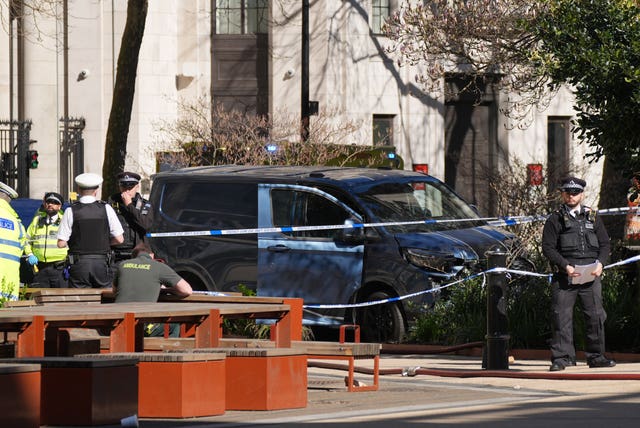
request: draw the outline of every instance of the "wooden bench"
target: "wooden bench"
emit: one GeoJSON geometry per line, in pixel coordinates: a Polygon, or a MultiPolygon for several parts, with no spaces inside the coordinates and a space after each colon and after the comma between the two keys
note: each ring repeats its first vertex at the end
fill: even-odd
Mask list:
{"type": "Polygon", "coordinates": [[[346,381],[346,385],[349,392],[377,391],[379,388],[379,360],[381,344],[373,343],[347,342],[340,343],[332,342],[304,341],[296,341],[292,343],[292,347],[302,349],[309,359],[340,360],[346,360],[348,363],[348,373],[346,381]],[[361,384],[355,381],[355,360],[361,360],[363,359],[373,359],[372,380],[372,385],[361,384]]]}
{"type": "Polygon", "coordinates": [[[138,361],[139,390],[138,401],[138,416],[149,418],[184,418],[220,415],[224,413],[226,408],[225,392],[225,353],[151,353],[135,352],[133,353],[121,353],[90,355],[79,355],[78,358],[101,358],[105,359],[120,358],[132,358],[138,361]]]}
{"type": "Polygon", "coordinates": [[[31,289],[29,294],[31,299],[35,301],[39,305],[80,304],[100,304],[102,297],[102,290],[100,289],[57,288],[43,288],[39,289],[31,289]]]}
{"type": "Polygon", "coordinates": [[[41,368],[40,425],[96,425],[119,424],[121,419],[136,414],[138,410],[138,375],[137,360],[129,358],[110,359],[63,357],[41,357],[4,360],[16,363],[40,364],[41,368]]]}
{"type": "Polygon", "coordinates": [[[188,351],[196,353],[221,352],[226,354],[225,364],[226,372],[226,410],[275,410],[282,409],[303,408],[307,406],[307,390],[306,357],[300,350],[289,348],[267,348],[263,349],[251,348],[195,348],[188,351]]]}
{"type": "Polygon", "coordinates": [[[31,299],[27,299],[29,300],[16,300],[10,301],[12,300],[5,301],[2,306],[6,308],[25,307],[38,306],[38,304],[35,300],[31,299]]]}
{"type": "Polygon", "coordinates": [[[0,426],[4,428],[40,428],[41,381],[40,364],[12,363],[0,363],[0,426]]]}

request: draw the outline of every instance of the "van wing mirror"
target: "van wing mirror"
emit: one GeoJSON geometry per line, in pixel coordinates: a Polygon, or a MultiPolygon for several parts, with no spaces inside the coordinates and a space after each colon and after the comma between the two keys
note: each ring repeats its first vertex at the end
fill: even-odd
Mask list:
{"type": "Polygon", "coordinates": [[[344,221],[344,226],[352,226],[350,227],[346,227],[342,229],[342,233],[340,235],[340,240],[346,243],[353,244],[361,244],[364,240],[364,228],[361,226],[357,227],[353,227],[354,224],[359,224],[358,220],[352,219],[348,219],[344,221]]]}

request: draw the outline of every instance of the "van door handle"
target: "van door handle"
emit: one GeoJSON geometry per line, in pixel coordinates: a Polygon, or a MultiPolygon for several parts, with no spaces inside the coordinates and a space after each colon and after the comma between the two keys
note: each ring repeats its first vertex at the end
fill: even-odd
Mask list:
{"type": "Polygon", "coordinates": [[[286,252],[290,250],[290,248],[284,245],[280,244],[279,245],[271,246],[267,247],[267,250],[273,252],[286,252]]]}

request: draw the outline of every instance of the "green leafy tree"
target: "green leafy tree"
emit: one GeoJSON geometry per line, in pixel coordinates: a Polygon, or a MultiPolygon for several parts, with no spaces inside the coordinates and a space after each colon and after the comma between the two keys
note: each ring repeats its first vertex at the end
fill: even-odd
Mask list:
{"type": "MultiPolygon", "coordinates": [[[[387,23],[386,32],[391,41],[389,50],[397,54],[400,63],[420,65],[424,71],[418,77],[429,89],[438,89],[444,77],[454,74],[467,77],[469,82],[478,82],[490,75],[497,87],[509,95],[503,112],[525,126],[535,109],[544,109],[556,90],[562,85],[569,85],[576,98],[575,132],[580,141],[591,146],[587,158],[590,162],[605,156],[604,173],[600,202],[601,207],[617,206],[625,200],[626,180],[631,170],[640,169],[640,84],[640,8],[635,0],[432,0],[426,5],[404,5],[387,23]]],[[[474,90],[466,86],[463,90],[474,90]]]]}
{"type": "MultiPolygon", "coordinates": [[[[549,75],[554,86],[567,82],[574,88],[577,116],[575,123],[577,137],[591,147],[588,158],[595,159],[605,156],[603,180],[600,195],[600,207],[620,206],[620,202],[624,201],[630,173],[640,167],[640,61],[640,8],[637,2],[626,0],[552,0],[545,3],[545,11],[531,31],[539,41],[538,51],[545,73],[549,75]]],[[[608,224],[611,235],[617,237],[621,235],[623,221],[608,224]]]]}

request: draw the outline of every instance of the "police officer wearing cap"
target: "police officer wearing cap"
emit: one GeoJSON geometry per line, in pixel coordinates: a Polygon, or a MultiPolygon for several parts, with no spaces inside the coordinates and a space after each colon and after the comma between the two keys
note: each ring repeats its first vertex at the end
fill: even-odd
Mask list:
{"type": "Polygon", "coordinates": [[[153,219],[150,205],[148,201],[142,197],[138,191],[139,189],[140,175],[132,172],[121,172],[117,177],[120,192],[115,194],[111,195],[108,201],[116,213],[124,229],[124,243],[112,247],[115,254],[115,260],[118,261],[131,258],[133,248],[145,241],[145,236],[152,223],[153,219]]]}
{"type": "Polygon", "coordinates": [[[74,178],[79,190],[79,200],[65,210],[58,234],[58,248],[69,247],[68,258],[70,264],[69,277],[69,286],[73,288],[99,288],[111,286],[113,278],[111,250],[110,246],[119,244],[123,242],[123,229],[113,209],[105,202],[97,199],[98,188],[103,180],[101,176],[91,173],[84,173],[74,178]]]}
{"type": "Polygon", "coordinates": [[[12,188],[4,183],[0,182],[0,298],[8,300],[18,300],[20,285],[20,259],[26,243],[26,232],[18,215],[8,202],[18,197],[17,192],[12,188]]]}
{"type": "Polygon", "coordinates": [[[616,362],[605,357],[604,323],[606,316],[602,303],[601,273],[610,253],[610,240],[601,218],[596,216],[596,212],[582,204],[586,182],[578,177],[566,177],[559,182],[563,203],[561,208],[551,214],[545,223],[542,236],[542,251],[556,269],[552,285],[552,341],[551,345],[552,363],[549,371],[559,371],[575,364],[575,349],[573,339],[573,315],[576,298],[580,298],[586,326],[586,343],[585,354],[589,367],[614,367],[616,362]],[[572,279],[580,275],[575,272],[575,266],[595,264],[595,269],[586,283],[572,284],[572,279]]]}
{"type": "Polygon", "coordinates": [[[63,214],[62,207],[64,199],[58,192],[47,192],[44,196],[42,205],[35,215],[27,229],[28,242],[24,253],[28,255],[28,262],[32,265],[37,265],[37,272],[33,281],[41,288],[63,288],[68,287],[64,272],[66,266],[67,248],[58,248],[57,243],[57,236],[63,214]]]}

